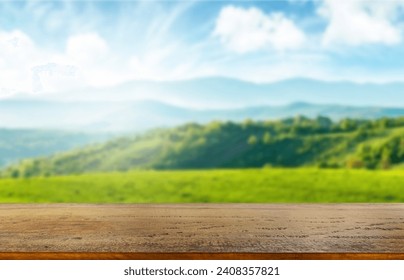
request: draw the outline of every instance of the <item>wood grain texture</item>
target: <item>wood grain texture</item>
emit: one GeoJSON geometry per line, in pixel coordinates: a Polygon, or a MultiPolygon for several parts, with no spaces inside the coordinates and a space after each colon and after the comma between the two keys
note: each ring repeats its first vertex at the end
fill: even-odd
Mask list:
{"type": "Polygon", "coordinates": [[[0,253],[0,260],[404,260],[404,254],[396,253],[172,253],[113,253],[98,253],[100,252],[85,253],[81,252],[77,253],[65,252],[16,252],[10,253],[0,253]]]}
{"type": "Polygon", "coordinates": [[[164,204],[124,205],[14,204],[1,204],[0,210],[0,258],[7,259],[138,259],[183,259],[337,259],[403,259],[404,251],[404,204],[164,204]]]}

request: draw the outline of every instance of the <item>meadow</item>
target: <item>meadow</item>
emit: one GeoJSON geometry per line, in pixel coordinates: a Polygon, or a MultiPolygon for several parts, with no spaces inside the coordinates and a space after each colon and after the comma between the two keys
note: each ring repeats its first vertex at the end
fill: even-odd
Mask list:
{"type": "Polygon", "coordinates": [[[224,169],[173,171],[157,171],[149,170],[122,172],[100,173],[91,173],[79,175],[21,178],[16,179],[8,178],[0,179],[0,203],[199,203],[302,203],[387,202],[404,202],[404,170],[363,170],[300,168],[293,169],[279,168],[261,168],[259,169],[224,169]]]}

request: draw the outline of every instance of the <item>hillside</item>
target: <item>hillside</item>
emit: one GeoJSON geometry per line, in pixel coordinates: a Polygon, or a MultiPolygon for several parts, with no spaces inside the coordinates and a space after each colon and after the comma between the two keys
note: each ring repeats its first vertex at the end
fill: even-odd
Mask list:
{"type": "Polygon", "coordinates": [[[301,116],[277,121],[268,121],[262,122],[246,121],[242,123],[222,122],[212,122],[206,125],[189,124],[170,129],[162,129],[150,131],[141,136],[125,137],[59,154],[54,156],[25,161],[4,171],[2,175],[16,177],[45,176],[65,174],[75,174],[91,172],[122,171],[137,169],[178,169],[245,168],[270,166],[279,167],[299,167],[304,166],[364,168],[374,169],[381,168],[386,169],[404,162],[404,118],[371,120],[358,120],[346,119],[336,122],[322,116],[312,120],[301,116]]]}

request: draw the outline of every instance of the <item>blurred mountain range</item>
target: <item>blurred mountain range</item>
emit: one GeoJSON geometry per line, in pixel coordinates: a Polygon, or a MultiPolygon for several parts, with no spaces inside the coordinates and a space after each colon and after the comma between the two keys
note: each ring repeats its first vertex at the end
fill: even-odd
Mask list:
{"type": "Polygon", "coordinates": [[[141,131],[155,127],[168,127],[190,122],[205,123],[214,120],[240,121],[246,119],[260,120],[267,119],[279,119],[301,115],[309,117],[326,116],[336,120],[344,118],[358,118],[371,119],[383,117],[395,117],[404,115],[404,83],[372,84],[357,84],[350,82],[328,82],[303,79],[296,79],[266,84],[258,84],[226,78],[205,78],[192,80],[163,82],[134,81],[107,88],[87,88],[69,92],[34,95],[22,94],[0,100],[0,127],[13,128],[69,129],[91,131],[141,131]]]}

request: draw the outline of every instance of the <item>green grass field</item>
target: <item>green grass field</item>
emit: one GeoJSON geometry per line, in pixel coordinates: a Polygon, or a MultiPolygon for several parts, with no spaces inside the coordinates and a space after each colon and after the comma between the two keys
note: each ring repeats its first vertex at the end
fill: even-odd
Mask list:
{"type": "Polygon", "coordinates": [[[107,173],[52,177],[43,177],[24,179],[0,179],[0,203],[176,203],[209,202],[278,203],[345,202],[404,202],[404,170],[378,171],[354,170],[289,169],[267,169],[217,170],[183,171],[135,171],[123,173],[107,173]]]}

